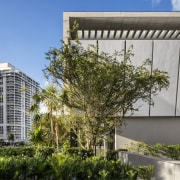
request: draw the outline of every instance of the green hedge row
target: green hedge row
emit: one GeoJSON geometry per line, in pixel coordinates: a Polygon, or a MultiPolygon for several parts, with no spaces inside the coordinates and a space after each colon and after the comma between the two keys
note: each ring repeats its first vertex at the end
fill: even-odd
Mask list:
{"type": "Polygon", "coordinates": [[[59,153],[60,154],[55,154],[51,157],[46,158],[42,157],[14,157],[16,156],[10,157],[0,157],[0,179],[23,180],[23,179],[30,180],[34,179],[39,180],[70,180],[74,179],[79,180],[84,180],[88,179],[93,180],[111,180],[109,179],[118,180],[135,180],[139,177],[152,177],[146,174],[152,171],[147,170],[150,167],[136,167],[129,165],[123,164],[119,161],[110,161],[101,157],[94,157],[83,159],[78,156],[72,156],[59,153]]]}
{"type": "Polygon", "coordinates": [[[54,148],[50,147],[43,147],[29,146],[26,146],[22,147],[12,147],[0,148],[0,157],[4,157],[7,156],[5,157],[18,156],[22,156],[33,157],[38,154],[41,156],[46,158],[46,157],[50,156],[55,152],[54,148]]]}
{"type": "Polygon", "coordinates": [[[53,177],[54,171],[51,164],[51,160],[38,157],[39,158],[29,157],[5,157],[7,158],[0,157],[0,179],[15,180],[23,180],[42,179],[50,179],[52,175],[53,177]]]}
{"type": "Polygon", "coordinates": [[[125,180],[136,180],[138,176],[139,178],[149,180],[153,173],[153,168],[141,166],[142,167],[137,167],[125,164],[121,164],[117,157],[117,151],[108,151],[106,157],[107,158],[94,156],[91,150],[85,150],[78,148],[64,148],[61,153],[55,153],[54,148],[44,147],[24,147],[4,148],[0,149],[0,179],[17,180],[30,180],[34,179],[39,180],[74,180],[72,179],[80,180],[84,180],[88,179],[93,180],[111,180],[109,179],[118,180],[120,179],[125,180]]]}

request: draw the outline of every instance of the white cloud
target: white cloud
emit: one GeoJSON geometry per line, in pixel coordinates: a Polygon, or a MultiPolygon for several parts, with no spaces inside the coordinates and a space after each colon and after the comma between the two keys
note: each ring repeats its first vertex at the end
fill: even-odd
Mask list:
{"type": "Polygon", "coordinates": [[[171,0],[172,8],[173,11],[180,11],[180,0],[171,0]]]}

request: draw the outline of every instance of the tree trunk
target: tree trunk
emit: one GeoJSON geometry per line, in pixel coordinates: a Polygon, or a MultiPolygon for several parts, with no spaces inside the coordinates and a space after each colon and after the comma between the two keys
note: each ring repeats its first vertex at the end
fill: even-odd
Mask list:
{"type": "Polygon", "coordinates": [[[58,123],[56,119],[55,129],[56,133],[56,143],[57,153],[59,150],[59,136],[58,123]]]}
{"type": "Polygon", "coordinates": [[[53,128],[53,120],[52,111],[52,107],[51,105],[50,111],[50,115],[51,129],[51,136],[52,146],[53,144],[54,133],[53,128]]]}

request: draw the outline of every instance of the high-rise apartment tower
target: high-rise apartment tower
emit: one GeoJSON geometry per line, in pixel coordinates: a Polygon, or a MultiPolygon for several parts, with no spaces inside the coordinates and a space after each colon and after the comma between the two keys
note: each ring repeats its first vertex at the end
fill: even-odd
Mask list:
{"type": "Polygon", "coordinates": [[[28,137],[28,133],[32,128],[32,115],[27,112],[32,104],[32,95],[33,95],[37,92],[39,88],[39,84],[31,78],[10,64],[8,63],[0,63],[0,140],[6,142],[7,140],[7,135],[10,134],[10,133],[14,135],[14,141],[18,142],[19,141],[26,141],[28,137]]]}

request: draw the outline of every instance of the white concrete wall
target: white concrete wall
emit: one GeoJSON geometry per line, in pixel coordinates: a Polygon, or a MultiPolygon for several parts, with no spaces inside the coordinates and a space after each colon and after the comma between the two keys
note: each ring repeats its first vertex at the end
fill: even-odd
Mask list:
{"type": "Polygon", "coordinates": [[[115,132],[115,149],[124,148],[126,148],[126,145],[132,142],[142,141],[146,143],[153,144],[159,143],[168,144],[180,144],[180,117],[131,117],[133,118],[128,118],[125,120],[126,124],[121,127],[116,127],[115,132]]]}
{"type": "MultiPolygon", "coordinates": [[[[165,71],[168,73],[170,84],[168,90],[164,89],[160,92],[158,92],[158,95],[153,97],[152,98],[154,102],[154,106],[150,106],[146,103],[142,102],[142,100],[138,100],[134,105],[134,107],[139,109],[140,111],[134,112],[133,116],[140,116],[144,117],[153,116],[180,116],[180,66],[180,40],[122,40],[98,40],[99,53],[102,51],[111,55],[116,51],[127,50],[133,44],[133,50],[134,55],[131,59],[131,61],[134,66],[138,66],[142,64],[146,59],[152,59],[152,68],[150,65],[149,70],[158,68],[161,71],[165,71]]],[[[88,44],[96,44],[97,40],[81,40],[82,45],[87,49],[88,44]]],[[[123,58],[122,56],[119,58],[120,62],[123,58]]]]}
{"type": "MultiPolygon", "coordinates": [[[[152,45],[153,41],[151,40],[130,40],[126,41],[126,51],[132,44],[133,48],[132,50],[134,54],[135,55],[131,57],[131,61],[134,66],[139,66],[143,64],[143,62],[147,59],[151,59],[152,61],[152,45]]],[[[141,100],[139,100],[135,103],[134,107],[139,109],[139,111],[135,111],[133,115],[134,116],[149,116],[150,111],[149,113],[150,107],[149,109],[149,104],[146,103],[141,100]]],[[[151,71],[151,67],[149,65],[149,71],[151,71]]]]}
{"type": "Polygon", "coordinates": [[[153,99],[155,104],[151,108],[150,112],[151,116],[173,116],[175,115],[176,105],[176,98],[178,97],[180,96],[179,92],[177,97],[176,97],[177,93],[177,88],[179,65],[179,59],[180,41],[178,40],[165,40],[161,41],[154,41],[154,44],[153,69],[159,68],[161,71],[165,71],[168,72],[170,84],[168,90],[163,90],[157,95],[159,96],[153,97],[153,99]]]}
{"type": "MultiPolygon", "coordinates": [[[[111,54],[115,51],[120,51],[123,49],[127,49],[132,43],[134,48],[133,47],[134,56],[131,60],[134,65],[140,65],[144,59],[150,58],[153,61],[151,69],[159,68],[158,69],[163,71],[167,71],[170,77],[170,86],[168,90],[162,90],[157,96],[153,97],[155,104],[154,106],[150,106],[141,101],[136,102],[135,106],[139,108],[139,111],[135,112],[132,118],[128,118],[126,121],[128,125],[121,128],[116,127],[115,140],[115,147],[116,149],[124,147],[128,142],[137,141],[143,141],[146,143],[150,143],[154,144],[156,143],[175,144],[180,143],[180,73],[180,40],[154,40],[111,40],[109,39],[102,39],[98,40],[99,50],[111,54]]],[[[107,17],[116,17],[121,18],[128,17],[139,17],[137,25],[143,23],[143,21],[141,21],[144,17],[146,22],[151,21],[154,17],[154,28],[157,29],[157,24],[162,24],[162,17],[164,17],[164,23],[171,22],[169,23],[177,24],[179,15],[179,13],[163,13],[163,14],[155,12],[156,13],[148,12],[138,13],[130,12],[132,13],[116,12],[75,12],[77,13],[69,12],[64,12],[64,39],[67,40],[67,36],[70,34],[66,32],[69,30],[70,23],[69,21],[70,17],[88,17],[82,26],[87,27],[85,26],[89,23],[87,19],[90,17],[101,17],[101,22],[98,26],[102,29],[106,30],[106,23],[107,17]],[[157,17],[161,17],[159,21],[157,17]]],[[[96,40],[90,40],[86,39],[81,41],[85,48],[88,44],[96,44],[96,40]]],[[[95,30],[93,29],[87,29],[90,30],[95,30]]]]}
{"type": "Polygon", "coordinates": [[[154,167],[154,173],[152,179],[153,180],[179,180],[180,178],[180,161],[170,161],[166,159],[159,158],[147,156],[143,156],[143,155],[126,152],[119,152],[119,158],[122,162],[130,164],[137,166],[144,166],[153,165],[154,167]]]}
{"type": "MultiPolygon", "coordinates": [[[[103,51],[109,54],[113,54],[115,50],[120,51],[124,49],[128,50],[129,46],[133,45],[133,49],[134,55],[131,60],[135,66],[142,64],[145,59],[149,58],[153,61],[152,68],[153,69],[157,68],[163,71],[167,71],[170,77],[170,85],[168,90],[163,90],[159,92],[157,96],[153,97],[154,102],[154,106],[150,106],[140,100],[136,102],[135,107],[139,108],[139,111],[135,112],[133,117],[126,119],[127,125],[121,128],[116,128],[115,143],[115,147],[116,149],[124,147],[128,142],[137,141],[142,141],[153,144],[157,143],[174,144],[180,143],[180,129],[179,131],[180,123],[180,103],[180,75],[179,71],[180,52],[180,40],[126,40],[128,41],[120,40],[98,40],[99,52],[103,51]]],[[[96,44],[97,40],[81,40],[81,42],[85,48],[90,44],[96,44]]]]}

